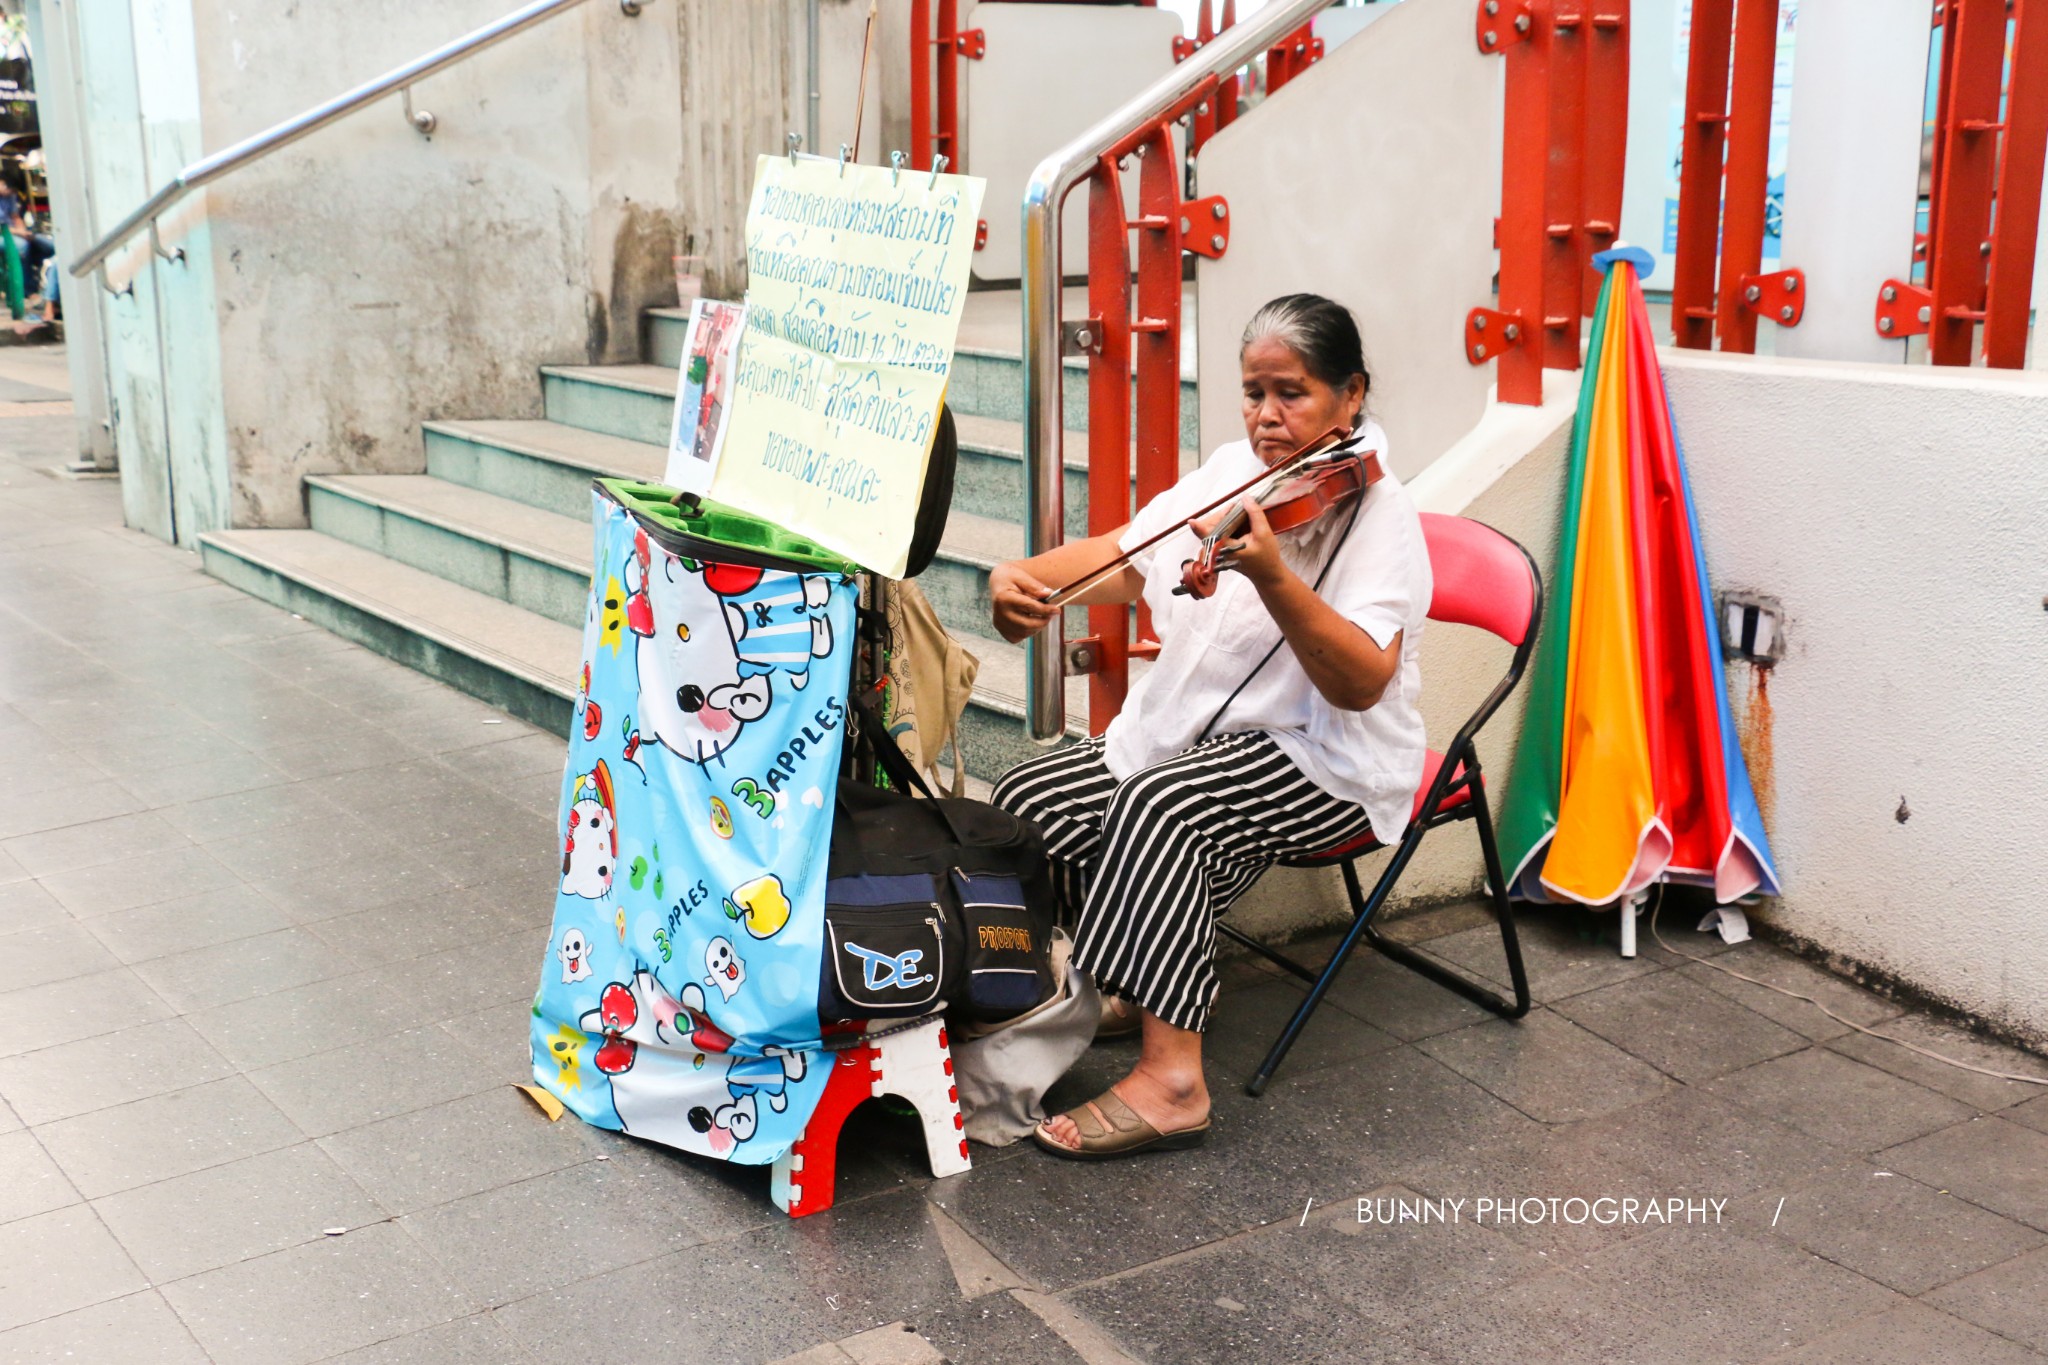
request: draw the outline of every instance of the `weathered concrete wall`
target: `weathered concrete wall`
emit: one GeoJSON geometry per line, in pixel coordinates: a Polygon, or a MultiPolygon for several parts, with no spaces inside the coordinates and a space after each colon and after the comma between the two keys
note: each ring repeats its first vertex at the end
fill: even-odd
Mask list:
{"type": "MultiPolygon", "coordinates": [[[[1775,759],[1759,783],[1787,893],[1769,921],[1831,952],[1880,970],[2018,1034],[2048,1041],[2048,921],[2037,910],[2037,889],[2048,876],[2048,788],[2035,773],[2048,697],[2048,375],[1735,359],[1666,352],[1664,360],[1716,586],[1771,594],[1785,603],[1787,656],[1770,674],[1764,750],[1775,759]]],[[[1737,718],[1753,707],[1747,666],[1730,671],[1737,718]]]]}
{"type": "MultiPolygon", "coordinates": [[[[231,176],[205,193],[217,303],[234,525],[302,525],[301,477],[316,472],[410,472],[423,467],[418,421],[439,416],[538,416],[538,364],[582,360],[604,350],[609,259],[592,249],[594,180],[594,175],[585,26],[574,14],[517,37],[417,86],[414,101],[440,119],[430,138],[408,126],[395,99],[366,110],[231,176]]],[[[279,9],[215,0],[193,0],[205,150],[213,152],[503,14],[503,0],[461,0],[434,8],[317,0],[279,9]]],[[[591,14],[658,43],[659,24],[591,14]]],[[[166,317],[172,328],[203,329],[205,317],[166,317]]],[[[632,148],[614,145],[606,154],[629,161],[632,148]]]]}

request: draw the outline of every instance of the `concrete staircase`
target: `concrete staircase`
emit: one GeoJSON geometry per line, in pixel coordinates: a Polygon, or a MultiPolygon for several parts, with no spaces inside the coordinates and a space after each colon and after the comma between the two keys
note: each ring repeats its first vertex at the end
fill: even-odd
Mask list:
{"type": "MultiPolygon", "coordinates": [[[[658,308],[646,317],[642,364],[545,366],[540,374],[546,417],[538,420],[435,420],[422,423],[426,473],[408,475],[318,475],[305,480],[310,529],[217,531],[200,538],[205,567],[217,577],[557,733],[568,733],[590,567],[589,486],[595,476],[661,479],[687,312],[658,308]]],[[[987,621],[987,570],[1022,551],[1021,365],[1017,354],[962,345],[949,387],[961,443],[955,502],[940,555],[919,581],[948,626],[981,661],[980,679],[962,727],[971,774],[987,780],[1036,751],[1022,732],[1023,650],[993,637],[987,621]]],[[[1066,500],[1070,534],[1086,525],[1086,384],[1076,370],[1066,389],[1066,500]]],[[[976,337],[1015,336],[1016,294],[973,295],[976,337]]],[[[1085,734],[1085,679],[1068,689],[1069,732],[1085,734]]],[[[1195,407],[1192,383],[1182,382],[1182,445],[1194,445],[1195,407]]]]}

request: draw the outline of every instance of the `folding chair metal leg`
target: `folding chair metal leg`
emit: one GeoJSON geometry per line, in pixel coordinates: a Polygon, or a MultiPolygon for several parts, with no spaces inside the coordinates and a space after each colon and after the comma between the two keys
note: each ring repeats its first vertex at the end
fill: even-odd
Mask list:
{"type": "Polygon", "coordinates": [[[1499,927],[1513,991],[1511,1000],[1405,945],[1385,936],[1374,927],[1367,927],[1366,939],[1377,951],[1505,1018],[1518,1019],[1527,1013],[1531,1003],[1524,964],[1490,817],[1483,799],[1473,803],[1495,918],[1499,927]]]}
{"type": "Polygon", "coordinates": [[[1353,923],[1246,1088],[1247,1095],[1259,1097],[1331,986],[1362,935],[1371,936],[1370,922],[1415,851],[1425,830],[1419,825],[1409,831],[1377,881],[1370,898],[1362,897],[1353,859],[1345,859],[1342,868],[1354,915],[1353,923]]]}

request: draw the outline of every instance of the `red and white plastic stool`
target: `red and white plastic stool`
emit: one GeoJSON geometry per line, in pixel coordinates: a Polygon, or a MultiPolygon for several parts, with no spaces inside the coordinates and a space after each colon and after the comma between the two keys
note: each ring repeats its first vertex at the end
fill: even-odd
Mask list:
{"type": "Polygon", "coordinates": [[[934,1017],[911,1029],[888,1033],[834,1054],[828,1084],[801,1137],[772,1167],[771,1199],[793,1218],[828,1209],[833,1204],[838,1140],[846,1117],[866,1099],[892,1094],[911,1104],[919,1113],[933,1176],[942,1178],[971,1168],[944,1020],[934,1017]]]}

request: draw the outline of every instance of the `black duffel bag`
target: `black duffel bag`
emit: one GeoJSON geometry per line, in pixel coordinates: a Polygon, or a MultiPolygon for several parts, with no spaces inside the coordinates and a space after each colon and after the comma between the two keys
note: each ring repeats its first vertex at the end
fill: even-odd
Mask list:
{"type": "Polygon", "coordinates": [[[847,780],[839,784],[826,887],[824,962],[818,1005],[822,1021],[915,1017],[950,1005],[975,1021],[997,1021],[1025,1013],[1051,997],[1057,988],[1049,960],[1055,905],[1042,839],[1034,824],[998,807],[972,799],[934,797],[864,699],[857,699],[882,768],[899,790],[886,790],[847,780]]]}

